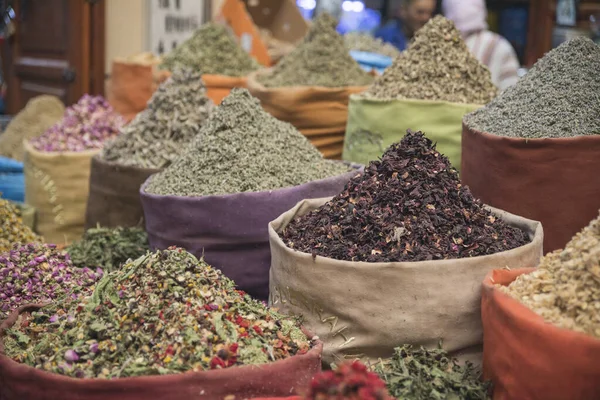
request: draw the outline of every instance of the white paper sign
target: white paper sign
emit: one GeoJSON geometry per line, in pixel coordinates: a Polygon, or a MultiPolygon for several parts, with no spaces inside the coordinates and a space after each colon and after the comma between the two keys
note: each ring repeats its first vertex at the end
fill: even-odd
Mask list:
{"type": "Polygon", "coordinates": [[[576,26],[577,12],[576,7],[575,0],[559,0],[557,6],[556,12],[557,20],[557,24],[567,26],[576,26]]]}
{"type": "Polygon", "coordinates": [[[149,50],[156,54],[166,54],[186,40],[199,28],[203,20],[204,0],[149,0],[149,50]]]}

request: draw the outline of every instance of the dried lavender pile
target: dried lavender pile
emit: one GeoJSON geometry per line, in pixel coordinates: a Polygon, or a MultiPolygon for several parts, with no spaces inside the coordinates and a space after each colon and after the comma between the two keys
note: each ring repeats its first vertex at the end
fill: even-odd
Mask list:
{"type": "Polygon", "coordinates": [[[116,228],[96,227],[87,230],[81,239],[67,247],[67,251],[74,265],[78,267],[99,267],[108,272],[118,269],[121,265],[130,259],[135,259],[143,255],[149,250],[148,235],[143,229],[135,227],[120,227],[116,228]]]}
{"type": "Polygon", "coordinates": [[[40,237],[37,235],[27,226],[23,222],[20,211],[16,205],[4,199],[0,199],[0,252],[8,251],[14,243],[27,243],[40,240],[40,237]]]}
{"type": "Polygon", "coordinates": [[[368,85],[373,81],[373,77],[363,70],[359,65],[349,54],[345,46],[344,39],[335,31],[336,20],[328,14],[324,12],[316,18],[304,39],[291,53],[286,56],[268,73],[259,75],[258,79],[265,87],[312,86],[336,87],[359,86],[368,85]]]}
{"type": "Polygon", "coordinates": [[[526,138],[556,138],[600,134],[600,47],[588,38],[579,37],[564,43],[541,58],[524,77],[497,97],[485,107],[465,116],[464,121],[468,126],[479,131],[502,136],[526,138]]]}
{"type": "Polygon", "coordinates": [[[372,161],[363,175],[353,178],[346,186],[343,192],[318,209],[292,221],[282,232],[283,241],[291,248],[304,252],[340,260],[378,262],[417,261],[465,258],[492,254],[522,246],[530,241],[523,231],[507,225],[483,206],[481,202],[473,197],[469,189],[461,185],[457,172],[450,164],[447,158],[435,150],[435,145],[421,133],[409,131],[402,141],[391,146],[383,155],[380,161],[372,161]]]}
{"type": "Polygon", "coordinates": [[[263,364],[283,359],[310,351],[311,341],[302,333],[297,320],[280,315],[235,289],[235,283],[182,249],[172,248],[146,255],[124,265],[122,269],[106,274],[89,297],[46,307],[28,316],[22,316],[13,329],[8,330],[4,342],[7,355],[16,361],[48,371],[78,378],[109,378],[163,374],[233,367],[241,365],[263,364]]]}
{"type": "Polygon", "coordinates": [[[35,138],[41,135],[50,128],[62,118],[65,112],[65,108],[63,104],[57,97],[48,95],[41,95],[29,100],[26,106],[11,120],[6,129],[0,136],[0,156],[12,158],[22,162],[24,154],[23,141],[35,138]]]}
{"type": "Polygon", "coordinates": [[[259,68],[259,64],[238,45],[234,36],[228,31],[227,27],[216,23],[207,23],[198,29],[192,37],[177,47],[165,56],[160,67],[172,71],[178,68],[190,68],[196,71],[200,71],[205,74],[216,74],[230,76],[245,76],[259,68]]]}
{"type": "Polygon", "coordinates": [[[121,116],[117,114],[105,99],[100,96],[91,96],[86,94],[75,104],[67,108],[62,119],[41,135],[30,142],[34,148],[40,151],[51,152],[79,152],[87,150],[99,149],[103,146],[105,141],[118,135],[120,128],[124,125],[125,121],[121,116]]]}
{"type": "Polygon", "coordinates": [[[384,72],[382,76],[378,77],[365,95],[369,97],[380,99],[409,99],[440,100],[458,103],[486,104],[496,96],[498,90],[492,83],[490,71],[472,55],[452,21],[437,15],[415,34],[413,41],[406,51],[402,52],[384,72]]]}
{"type": "Polygon", "coordinates": [[[104,273],[101,269],[92,270],[88,268],[78,269],[73,266],[68,255],[56,249],[55,245],[35,243],[14,245],[11,250],[0,255],[0,320],[4,319],[13,311],[22,305],[30,303],[42,303],[69,298],[75,299],[89,291],[89,287],[93,285],[104,273]]]}
{"type": "Polygon", "coordinates": [[[576,331],[600,338],[600,215],[573,238],[563,250],[557,250],[543,257],[538,267],[534,272],[520,276],[507,287],[500,286],[501,290],[515,298],[549,322],[559,327],[576,331]]]}
{"type": "Polygon", "coordinates": [[[290,124],[277,120],[262,109],[258,100],[250,95],[246,89],[234,89],[216,109],[193,142],[188,151],[169,167],[150,178],[146,191],[152,194],[186,196],[199,196],[261,191],[270,190],[297,185],[347,172],[348,168],[343,164],[324,159],[317,149],[299,132],[290,124]]]}
{"type": "Polygon", "coordinates": [[[103,150],[101,157],[106,161],[128,166],[135,166],[143,168],[163,168],[171,164],[180,154],[187,145],[198,133],[201,127],[213,110],[214,104],[206,95],[206,88],[201,78],[201,72],[185,69],[175,71],[169,79],[160,85],[148,103],[147,108],[136,116],[133,121],[123,128],[120,135],[114,140],[107,143],[103,150]]]}
{"type": "Polygon", "coordinates": [[[416,349],[411,345],[405,345],[395,349],[394,354],[391,359],[381,362],[375,366],[375,370],[386,382],[390,393],[394,398],[406,400],[456,399],[481,400],[486,400],[490,398],[489,393],[490,383],[481,381],[481,372],[468,362],[464,365],[459,365],[458,361],[450,357],[447,352],[440,348],[429,350],[422,347],[416,349]]]}
{"type": "Polygon", "coordinates": [[[395,59],[401,52],[394,46],[385,42],[381,39],[365,33],[355,32],[349,32],[343,36],[346,47],[349,50],[354,50],[381,54],[395,59]]]}

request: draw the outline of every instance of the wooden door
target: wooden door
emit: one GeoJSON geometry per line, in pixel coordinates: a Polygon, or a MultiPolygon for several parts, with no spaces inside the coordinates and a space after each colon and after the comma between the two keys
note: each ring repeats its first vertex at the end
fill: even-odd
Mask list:
{"type": "Polygon", "coordinates": [[[14,6],[17,17],[16,32],[9,45],[12,60],[8,78],[8,101],[7,110],[9,114],[14,114],[23,108],[29,99],[41,94],[51,94],[57,96],[67,105],[73,104],[85,93],[102,94],[104,75],[104,5],[102,1],[79,0],[15,0],[14,6]]]}

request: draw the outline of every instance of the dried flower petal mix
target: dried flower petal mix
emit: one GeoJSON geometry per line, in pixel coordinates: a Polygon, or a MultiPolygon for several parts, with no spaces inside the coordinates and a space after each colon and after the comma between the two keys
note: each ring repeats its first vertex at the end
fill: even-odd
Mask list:
{"type": "Polygon", "coordinates": [[[0,255],[0,320],[6,318],[8,314],[20,306],[30,303],[43,303],[70,297],[76,298],[87,291],[104,273],[101,269],[75,268],[72,264],[68,254],[58,250],[53,245],[38,243],[30,243],[21,245],[15,244],[11,250],[0,255]]]}
{"type": "Polygon", "coordinates": [[[510,295],[541,316],[547,321],[559,327],[576,331],[600,338],[600,215],[573,238],[563,250],[557,250],[546,255],[541,261],[537,269],[533,273],[521,275],[507,287],[501,285],[499,289],[510,295]]]}
{"type": "Polygon", "coordinates": [[[108,102],[100,96],[91,96],[86,94],[74,105],[66,109],[63,118],[40,136],[31,141],[34,148],[40,151],[51,152],[78,152],[101,148],[106,140],[116,136],[125,122],[123,118],[115,112],[108,102]]]}
{"type": "Polygon", "coordinates": [[[92,295],[79,301],[75,300],[42,308],[30,315],[23,315],[9,332],[4,341],[8,356],[17,361],[49,371],[74,377],[88,377],[107,378],[175,373],[191,370],[205,370],[252,364],[262,364],[309,352],[312,343],[301,330],[297,320],[280,315],[235,289],[235,283],[182,249],[172,248],[143,256],[106,275],[97,285],[92,295]]]}

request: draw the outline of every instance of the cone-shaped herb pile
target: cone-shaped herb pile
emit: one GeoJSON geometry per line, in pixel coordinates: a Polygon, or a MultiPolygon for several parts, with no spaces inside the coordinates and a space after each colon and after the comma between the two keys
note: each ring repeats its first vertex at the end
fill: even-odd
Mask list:
{"type": "Polygon", "coordinates": [[[402,141],[391,146],[383,155],[380,161],[372,161],[366,169],[364,175],[353,178],[346,186],[343,192],[318,209],[292,221],[282,232],[283,241],[291,248],[304,252],[340,260],[376,262],[417,261],[450,259],[488,255],[522,246],[530,241],[526,234],[518,228],[509,226],[487,209],[479,200],[475,199],[467,187],[462,186],[457,172],[448,161],[422,133],[409,131],[402,141]]]}
{"type": "Polygon", "coordinates": [[[336,32],[336,20],[327,13],[323,13],[316,18],[304,39],[291,53],[286,56],[268,73],[259,75],[259,81],[267,87],[310,86],[340,87],[369,85],[374,78],[363,70],[359,65],[349,54],[342,36],[336,32]]]}
{"type": "Polygon", "coordinates": [[[437,15],[422,28],[416,32],[414,39],[409,46],[406,51],[402,52],[384,72],[371,86],[365,95],[379,99],[407,99],[440,100],[461,103],[486,104],[496,96],[497,88],[493,85],[490,72],[484,65],[480,63],[470,51],[452,21],[437,15]]]}
{"type": "Polygon", "coordinates": [[[188,150],[173,165],[151,178],[145,190],[150,194],[188,196],[213,195],[271,190],[303,184],[311,181],[341,174],[349,170],[346,166],[338,162],[324,159],[319,151],[298,131],[290,124],[278,120],[263,110],[258,100],[245,89],[234,89],[217,108],[188,150]]]}

